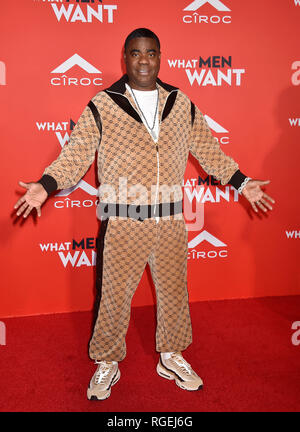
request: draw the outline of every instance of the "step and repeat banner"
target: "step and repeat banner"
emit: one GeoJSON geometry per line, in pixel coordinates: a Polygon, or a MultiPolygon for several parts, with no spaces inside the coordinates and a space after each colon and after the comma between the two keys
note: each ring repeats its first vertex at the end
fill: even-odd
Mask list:
{"type": "MultiPolygon", "coordinates": [[[[17,218],[13,206],[23,192],[17,181],[36,181],[68,142],[71,133],[86,104],[98,92],[108,87],[124,73],[122,53],[125,38],[134,28],[147,27],[157,34],[161,42],[161,62],[160,79],[181,88],[201,110],[223,151],[232,156],[238,163],[242,172],[253,178],[271,181],[265,191],[277,201],[272,212],[255,215],[246,201],[230,185],[224,186],[203,171],[195,159],[190,155],[182,186],[185,198],[185,205],[200,212],[199,220],[189,225],[188,284],[190,301],[299,294],[299,205],[300,57],[299,44],[300,0],[194,0],[83,0],[71,1],[14,0],[1,2],[0,28],[1,36],[0,62],[2,199],[1,212],[1,253],[2,275],[0,313],[3,317],[85,310],[92,309],[94,297],[96,242],[99,225],[96,217],[97,183],[95,162],[76,187],[58,192],[43,205],[41,217],[17,218]]],[[[153,304],[156,299],[148,265],[133,300],[133,306],[153,304]]]]}

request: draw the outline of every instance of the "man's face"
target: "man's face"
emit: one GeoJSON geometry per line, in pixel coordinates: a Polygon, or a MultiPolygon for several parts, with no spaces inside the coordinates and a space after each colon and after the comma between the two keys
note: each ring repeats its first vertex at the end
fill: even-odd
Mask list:
{"type": "Polygon", "coordinates": [[[139,90],[154,90],[156,87],[156,80],[160,66],[160,54],[158,46],[155,40],[151,38],[143,38],[137,38],[130,40],[130,41],[124,54],[124,58],[129,79],[129,85],[133,88],[139,90]]]}

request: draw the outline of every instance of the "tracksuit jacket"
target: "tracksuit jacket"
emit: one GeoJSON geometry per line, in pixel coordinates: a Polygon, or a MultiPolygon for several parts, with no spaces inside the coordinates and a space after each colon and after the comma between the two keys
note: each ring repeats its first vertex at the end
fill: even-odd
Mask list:
{"type": "Polygon", "coordinates": [[[155,143],[143,122],[134,100],[126,87],[129,78],[125,75],[106,90],[98,92],[86,106],[71,135],[69,144],[64,146],[59,156],[44,172],[40,182],[49,194],[57,189],[65,189],[75,185],[84,175],[94,160],[97,151],[98,178],[101,186],[99,196],[102,217],[104,206],[116,204],[117,209],[123,206],[127,211],[120,216],[117,210],[102,221],[98,240],[97,263],[97,295],[95,305],[96,312],[93,335],[90,341],[90,357],[95,360],[122,360],[126,354],[125,338],[130,317],[131,300],[147,263],[149,263],[156,291],[157,304],[156,348],[158,352],[183,350],[192,342],[192,334],[188,302],[186,270],[187,256],[187,233],[183,218],[177,220],[174,209],[182,200],[182,185],[189,152],[197,159],[207,174],[212,175],[224,185],[229,183],[238,189],[246,177],[239,169],[238,164],[221,150],[219,144],[212,134],[203,115],[184,93],[178,89],[157,79],[159,94],[158,112],[160,124],[158,141],[155,143]],[[154,209],[170,203],[174,206],[169,217],[161,217],[158,223],[154,216],[158,214],[154,209]],[[140,207],[152,210],[142,217],[130,217],[132,208],[138,213],[140,207]]]}

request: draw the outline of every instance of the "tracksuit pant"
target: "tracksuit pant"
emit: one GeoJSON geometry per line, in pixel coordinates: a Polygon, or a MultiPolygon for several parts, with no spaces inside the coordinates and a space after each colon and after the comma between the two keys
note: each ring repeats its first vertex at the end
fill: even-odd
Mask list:
{"type": "Polygon", "coordinates": [[[187,231],[183,217],[179,219],[173,215],[166,218],[161,218],[158,223],[153,217],[140,221],[135,219],[114,217],[102,221],[98,238],[98,245],[96,271],[96,285],[97,295],[95,305],[96,314],[92,338],[89,343],[89,355],[92,360],[121,361],[126,357],[126,344],[125,340],[130,318],[132,298],[141,278],[147,263],[149,263],[156,293],[157,315],[156,338],[156,351],[161,352],[183,351],[192,341],[192,332],[189,308],[187,286],[187,231]]]}

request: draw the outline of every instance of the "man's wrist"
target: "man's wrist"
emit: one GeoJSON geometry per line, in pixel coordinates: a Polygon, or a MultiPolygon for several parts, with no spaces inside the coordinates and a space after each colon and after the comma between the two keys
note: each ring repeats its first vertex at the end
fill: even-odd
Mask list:
{"type": "Polygon", "coordinates": [[[234,189],[237,189],[240,195],[242,192],[242,191],[251,178],[242,173],[240,170],[237,170],[233,175],[229,181],[228,184],[230,184],[236,188],[234,189]]]}
{"type": "Polygon", "coordinates": [[[46,191],[48,195],[48,196],[52,193],[57,190],[57,183],[55,179],[51,176],[46,174],[42,176],[41,179],[36,182],[39,183],[43,186],[46,191]]]}
{"type": "Polygon", "coordinates": [[[243,190],[247,184],[251,179],[250,177],[246,177],[239,188],[238,189],[239,194],[241,194],[243,190]]]}

